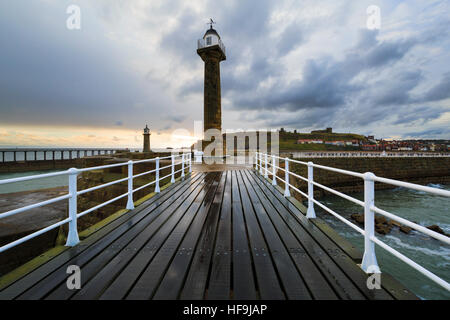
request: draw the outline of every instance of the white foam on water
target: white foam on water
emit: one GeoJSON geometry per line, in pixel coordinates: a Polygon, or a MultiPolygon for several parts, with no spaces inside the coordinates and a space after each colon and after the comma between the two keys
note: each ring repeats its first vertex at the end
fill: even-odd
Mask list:
{"type": "Polygon", "coordinates": [[[436,250],[428,248],[417,246],[412,245],[404,242],[400,239],[394,236],[390,235],[386,235],[386,239],[388,239],[394,242],[395,246],[403,248],[414,251],[417,251],[423,253],[427,255],[432,255],[437,256],[444,259],[448,261],[450,261],[450,249],[445,247],[440,247],[440,250],[436,250]]]}
{"type": "Polygon", "coordinates": [[[431,183],[426,186],[432,187],[434,188],[445,189],[443,185],[439,184],[435,184],[431,183]]]}

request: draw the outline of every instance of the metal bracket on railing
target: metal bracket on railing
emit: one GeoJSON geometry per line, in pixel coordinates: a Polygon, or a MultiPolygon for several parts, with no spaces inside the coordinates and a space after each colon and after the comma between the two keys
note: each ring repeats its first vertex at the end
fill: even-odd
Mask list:
{"type": "Polygon", "coordinates": [[[156,157],[155,162],[155,189],[155,193],[159,193],[160,191],[159,176],[160,178],[159,170],[160,166],[159,159],[160,161],[159,157],[156,157]]]}
{"type": "Polygon", "coordinates": [[[375,248],[375,243],[370,239],[374,236],[374,232],[375,219],[374,212],[371,208],[374,204],[374,180],[375,176],[372,172],[368,172],[364,174],[364,253],[362,261],[361,268],[367,273],[379,273],[381,272],[378,265],[376,257],[375,248]]]}
{"type": "Polygon", "coordinates": [[[289,197],[291,196],[289,188],[289,160],[286,156],[285,161],[285,188],[284,195],[285,197],[289,197]]]}
{"type": "Polygon", "coordinates": [[[313,198],[314,198],[313,183],[313,164],[312,162],[308,162],[308,206],[306,218],[316,218],[316,214],[315,214],[313,198]]]}
{"type": "Polygon", "coordinates": [[[126,209],[130,210],[134,209],[133,192],[133,161],[131,160],[129,161],[128,162],[128,198],[127,202],[126,209]]]}
{"type": "Polygon", "coordinates": [[[272,177],[273,175],[272,181],[272,185],[276,186],[277,185],[276,176],[276,159],[274,155],[272,155],[272,177]]]}
{"type": "Polygon", "coordinates": [[[78,170],[75,168],[71,168],[68,170],[69,174],[68,178],[69,186],[69,191],[70,197],[68,201],[69,203],[69,210],[68,214],[70,219],[68,230],[68,234],[66,244],[66,246],[74,246],[80,242],[77,229],[77,180],[78,170]]]}

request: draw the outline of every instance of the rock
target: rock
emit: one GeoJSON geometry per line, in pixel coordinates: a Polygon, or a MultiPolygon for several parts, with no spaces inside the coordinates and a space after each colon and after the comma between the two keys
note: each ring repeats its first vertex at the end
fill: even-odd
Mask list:
{"type": "Polygon", "coordinates": [[[386,224],[382,224],[380,223],[375,225],[375,230],[377,233],[385,235],[389,233],[390,232],[392,227],[386,224]]]}
{"type": "Polygon", "coordinates": [[[437,225],[430,225],[432,226],[427,226],[427,228],[431,230],[441,234],[446,235],[444,231],[437,225]]]}
{"type": "Polygon", "coordinates": [[[360,214],[354,213],[356,214],[352,214],[351,217],[353,220],[360,224],[364,224],[364,214],[360,214]]]}
{"type": "Polygon", "coordinates": [[[394,220],[390,220],[389,224],[390,222],[390,224],[395,226],[400,227],[402,226],[402,224],[394,220]]]}
{"type": "Polygon", "coordinates": [[[412,228],[402,225],[399,228],[400,231],[406,234],[409,234],[411,232],[412,228]]]}
{"type": "Polygon", "coordinates": [[[379,215],[375,216],[375,224],[387,224],[387,219],[383,216],[377,216],[379,215]]]}

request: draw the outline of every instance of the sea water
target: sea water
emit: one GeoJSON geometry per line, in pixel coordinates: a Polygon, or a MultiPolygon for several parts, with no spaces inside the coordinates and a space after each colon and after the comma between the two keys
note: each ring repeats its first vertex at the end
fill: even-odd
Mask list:
{"type": "MultiPolygon", "coordinates": [[[[448,234],[450,233],[450,198],[430,194],[425,192],[402,188],[398,188],[390,190],[381,190],[375,192],[375,205],[380,208],[396,215],[424,226],[429,226],[435,224],[439,226],[448,234]]],[[[425,268],[447,281],[450,282],[450,246],[442,242],[417,231],[413,231],[409,234],[401,233],[397,227],[393,227],[390,233],[386,235],[376,234],[379,239],[425,268]]],[[[382,272],[389,273],[417,295],[424,299],[450,299],[449,292],[391,254],[376,245],[377,260],[382,272]]],[[[339,233],[363,252],[364,244],[363,236],[325,211],[316,206],[315,209],[318,216],[326,221],[339,233]]],[[[320,199],[321,202],[350,221],[355,223],[349,216],[353,213],[363,213],[363,208],[349,201],[337,196],[328,196],[320,199]]],[[[429,184],[428,186],[450,190],[450,185],[429,184]]],[[[363,200],[363,192],[350,195],[356,199],[363,200]]]]}
{"type": "MultiPolygon", "coordinates": [[[[62,175],[60,176],[51,177],[45,178],[40,178],[32,180],[12,183],[4,184],[0,185],[0,194],[2,194],[18,192],[35,190],[67,186],[68,184],[68,175],[62,175]]],[[[0,173],[0,180],[7,179],[15,178],[34,175],[43,174],[61,171],[62,170],[46,170],[44,171],[32,171],[12,173],[0,173]]]]}

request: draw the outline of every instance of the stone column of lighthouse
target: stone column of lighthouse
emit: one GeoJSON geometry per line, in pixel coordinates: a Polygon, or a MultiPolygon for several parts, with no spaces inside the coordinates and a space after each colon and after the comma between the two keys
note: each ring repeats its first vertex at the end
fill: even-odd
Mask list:
{"type": "Polygon", "coordinates": [[[205,133],[209,129],[218,129],[221,133],[221,95],[220,72],[220,62],[226,60],[225,49],[217,32],[212,27],[206,31],[203,39],[199,40],[197,53],[205,63],[204,82],[204,129],[205,133]]]}

